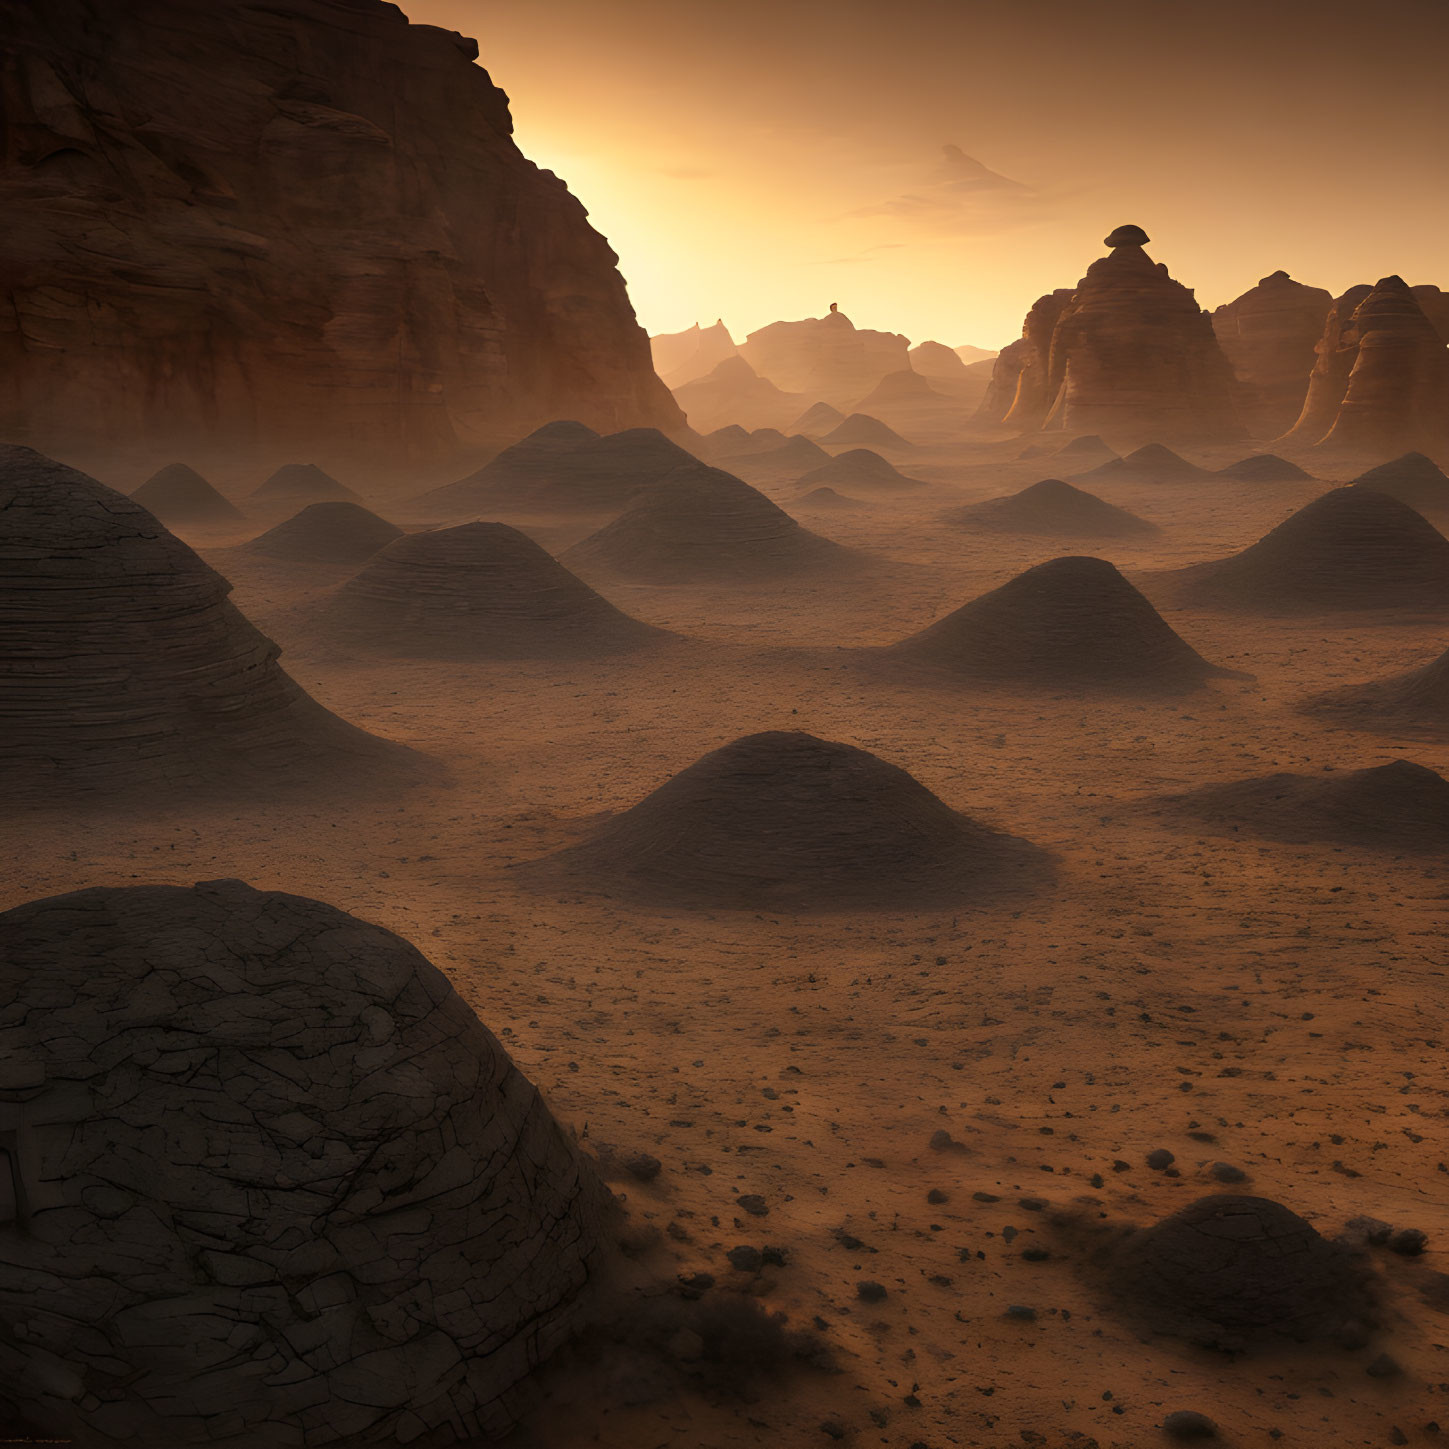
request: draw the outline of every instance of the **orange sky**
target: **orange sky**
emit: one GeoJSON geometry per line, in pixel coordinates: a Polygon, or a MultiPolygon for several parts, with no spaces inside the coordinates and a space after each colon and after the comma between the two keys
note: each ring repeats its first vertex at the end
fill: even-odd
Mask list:
{"type": "Polygon", "coordinates": [[[1441,78],[1449,35],[1449,0],[1078,0],[404,0],[410,17],[477,37],[483,63],[509,95],[523,151],[565,178],[617,252],[641,321],[654,333],[722,316],[736,337],[778,318],[822,314],[833,300],[859,324],[957,344],[999,346],[1018,335],[1024,310],[1042,292],[1077,281],[1113,225],[1133,220],[1152,234],[1151,251],[1210,308],[1278,268],[1335,292],[1391,272],[1449,287],[1449,92],[1441,78]]]}

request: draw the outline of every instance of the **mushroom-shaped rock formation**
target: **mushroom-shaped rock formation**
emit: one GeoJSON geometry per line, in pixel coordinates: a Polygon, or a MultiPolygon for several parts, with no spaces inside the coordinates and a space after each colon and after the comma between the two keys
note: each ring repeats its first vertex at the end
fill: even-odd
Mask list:
{"type": "Polygon", "coordinates": [[[1263,482],[1286,481],[1312,481],[1312,475],[1294,463],[1275,454],[1254,454],[1215,470],[1218,476],[1244,481],[1263,482]]]}
{"type": "Polygon", "coordinates": [[[1198,306],[1192,291],[1174,280],[1142,250],[1140,227],[1125,227],[1113,232],[1113,251],[1093,263],[1056,319],[1046,351],[1047,375],[1039,394],[1049,403],[1045,417],[1008,415],[1007,421],[1025,427],[1038,424],[1078,432],[1098,432],[1112,441],[1206,441],[1243,437],[1244,430],[1238,411],[1239,385],[1219,345],[1209,316],[1198,306]]]}
{"type": "Polygon", "coordinates": [[[783,426],[806,405],[811,394],[785,390],[757,372],[743,356],[734,356],[723,361],[709,373],[675,389],[675,401],[685,412],[691,425],[703,432],[731,423],[741,423],[747,426],[783,426]]]}
{"type": "Polygon", "coordinates": [[[272,507],[300,507],[314,502],[329,501],[360,502],[357,494],[315,464],[287,463],[275,470],[250,496],[257,504],[272,507]]]}
{"type": "Polygon", "coordinates": [[[422,758],[348,725],[314,702],[276,663],[279,651],[227,601],[230,585],[137,504],[90,478],[24,447],[0,446],[0,797],[9,806],[113,797],[165,804],[176,794],[238,793],[263,799],[271,789],[348,778],[379,782],[418,771],[422,758]]]}
{"type": "Polygon", "coordinates": [[[990,902],[1047,884],[1051,875],[1050,857],[1028,842],[993,830],[951,809],[905,771],[863,750],[796,732],[770,732],[745,737],[710,753],[595,831],[585,842],[525,868],[525,878],[550,888],[569,883],[657,902],[703,908],[844,910],[898,909],[990,902]]]}
{"type": "Polygon", "coordinates": [[[1372,1321],[1374,1311],[1365,1269],[1349,1249],[1324,1239],[1308,1222],[1278,1202],[1256,1196],[1221,1194],[1199,1199],[1152,1227],[1124,1235],[1105,1256],[1112,1289],[1126,1308],[1156,1328],[1223,1349],[1242,1349],[1284,1341],[1333,1340],[1372,1321]]]}
{"type": "Polygon", "coordinates": [[[815,438],[828,432],[844,420],[845,414],[828,403],[818,402],[806,410],[791,426],[790,433],[815,438]]]}
{"type": "Polygon", "coordinates": [[[903,474],[878,453],[863,447],[842,452],[797,480],[801,488],[822,484],[834,484],[874,491],[895,491],[926,486],[922,481],[903,474]]]}
{"type": "Polygon", "coordinates": [[[1304,285],[1280,270],[1260,280],[1257,286],[1212,312],[1212,322],[1217,339],[1243,388],[1242,415],[1252,437],[1275,438],[1293,425],[1302,410],[1321,337],[1334,299],[1328,291],[1304,285]]]}
{"type": "Polygon", "coordinates": [[[915,446],[878,418],[857,412],[852,414],[819,441],[825,444],[859,446],[892,450],[911,450],[915,446]]]}
{"type": "Polygon", "coordinates": [[[660,584],[774,577],[810,570],[840,569],[857,561],[860,555],[805,529],[767,497],[730,473],[696,464],[669,477],[637,499],[627,512],[563,554],[570,567],[601,570],[625,579],[660,584]]]}
{"type": "Polygon", "coordinates": [[[1317,775],[1282,773],[1227,783],[1161,799],[1163,810],[1230,831],[1246,831],[1269,838],[1298,843],[1325,842],[1396,851],[1442,853],[1449,849],[1449,782],[1429,768],[1403,759],[1358,771],[1330,771],[1317,775]]]}
{"type": "Polygon", "coordinates": [[[607,1195],[503,1049],[433,965],[398,936],[313,900],[223,882],[88,890],[29,903],[0,915],[1,1128],[7,1133],[0,1313],[9,1328],[0,1347],[6,1401],[43,1433],[81,1442],[189,1449],[199,1444],[330,1446],[445,1442],[504,1433],[519,1380],[581,1325],[607,1219],[607,1195]]]}
{"type": "Polygon", "coordinates": [[[1191,463],[1164,445],[1154,443],[1141,446],[1125,456],[1110,458],[1091,470],[1076,476],[1080,479],[1126,479],[1149,482],[1195,481],[1213,476],[1209,471],[1191,463]]]}
{"type": "Polygon", "coordinates": [[[319,620],[326,636],[354,647],[403,657],[470,658],[594,657],[628,651],[665,637],[664,632],[628,616],[589,587],[527,536],[502,523],[478,523],[402,536],[379,553],[361,572],[341,586],[322,607],[319,620]]]}
{"type": "Polygon", "coordinates": [[[467,513],[605,513],[622,509],[637,492],[680,466],[694,461],[692,455],[654,428],[638,428],[604,436],[584,436],[570,424],[568,433],[561,430],[543,438],[536,433],[503,453],[469,477],[431,491],[418,500],[418,508],[446,517],[467,513]]]}
{"type": "Polygon", "coordinates": [[[1302,411],[1287,437],[1301,444],[1333,447],[1353,453],[1388,456],[1413,448],[1439,454],[1449,450],[1449,350],[1412,291],[1397,275],[1382,279],[1372,288],[1356,287],[1337,301],[1327,320],[1302,411]]]}
{"type": "Polygon", "coordinates": [[[1133,224],[1124,224],[1114,229],[1104,240],[1104,245],[1113,248],[1128,246],[1146,246],[1151,239],[1142,228],[1133,224]]]}
{"type": "Polygon", "coordinates": [[[1132,537],[1158,533],[1156,526],[1133,514],[1059,479],[1045,479],[1013,494],[954,509],[945,515],[946,521],[975,529],[1059,537],[1132,537]]]}
{"type": "Polygon", "coordinates": [[[1391,496],[1423,514],[1439,515],[1449,512],[1449,477],[1431,459],[1420,453],[1412,452],[1367,471],[1354,479],[1351,486],[1368,488],[1391,496]]]}
{"type": "Polygon", "coordinates": [[[174,463],[161,468],[129,496],[168,526],[176,525],[223,526],[240,523],[244,515],[200,474],[186,464],[174,463]]]}
{"type": "Polygon", "coordinates": [[[1051,340],[1057,321],[1074,296],[1073,288],[1057,290],[1038,299],[1029,311],[1024,322],[1022,337],[1002,350],[994,361],[987,391],[974,416],[975,421],[986,424],[1000,424],[1026,431],[1039,428],[1050,409],[1055,396],[1050,385],[1050,356],[1051,340]]]}
{"type": "Polygon", "coordinates": [[[1367,488],[1347,487],[1332,490],[1302,508],[1248,549],[1229,557],[1166,574],[1184,602],[1218,608],[1286,612],[1412,608],[1440,610],[1449,605],[1449,542],[1424,518],[1399,500],[1367,488]]]}
{"type": "Polygon", "coordinates": [[[1399,733],[1413,733],[1440,738],[1449,737],[1449,649],[1419,668],[1368,683],[1340,688],[1313,696],[1304,705],[1304,709],[1350,727],[1399,733]]]}
{"type": "Polygon", "coordinates": [[[1029,569],[1000,587],[964,605],[922,631],[878,653],[888,660],[902,660],[962,679],[1011,683],[1030,687],[1175,692],[1199,687],[1210,677],[1232,674],[1208,663],[1177,635],[1148,601],[1109,562],[1091,557],[1062,557],[1029,569]]]}
{"type": "Polygon", "coordinates": [[[291,562],[338,564],[363,563],[402,535],[402,530],[358,504],[344,501],[314,503],[244,545],[247,551],[264,557],[291,562]]]}

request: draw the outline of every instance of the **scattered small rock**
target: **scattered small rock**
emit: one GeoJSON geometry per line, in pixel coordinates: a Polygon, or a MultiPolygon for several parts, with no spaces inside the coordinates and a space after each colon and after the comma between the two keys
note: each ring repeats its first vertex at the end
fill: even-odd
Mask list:
{"type": "Polygon", "coordinates": [[[1223,1162],[1214,1162],[1209,1170],[1210,1176],[1215,1180],[1222,1183],[1240,1183],[1247,1180],[1247,1174],[1241,1169],[1234,1165],[1223,1162]]]}
{"type": "Polygon", "coordinates": [[[749,1215],[760,1217],[768,1215],[769,1208],[762,1195],[756,1194],[746,1194],[739,1196],[736,1200],[739,1207],[749,1215]]]}
{"type": "Polygon", "coordinates": [[[1161,1426],[1168,1437],[1178,1442],[1199,1442],[1217,1437],[1217,1426],[1210,1418],[1196,1411],[1180,1410],[1168,1414],[1161,1426]]]}
{"type": "Polygon", "coordinates": [[[1403,1372],[1399,1363],[1387,1353],[1382,1353],[1366,1367],[1365,1372],[1370,1376],[1376,1378],[1393,1378],[1398,1376],[1403,1372]]]}
{"type": "Polygon", "coordinates": [[[1158,1148],[1149,1152],[1145,1160],[1148,1167],[1153,1170],[1159,1171],[1167,1169],[1175,1162],[1175,1155],[1170,1151],[1164,1148],[1158,1148]]]}
{"type": "Polygon", "coordinates": [[[857,1283],[857,1295],[860,1300],[869,1303],[875,1303],[884,1300],[888,1293],[884,1286],[876,1282],[868,1280],[863,1280],[857,1283]]]}
{"type": "Polygon", "coordinates": [[[1423,1253],[1428,1243],[1427,1234],[1418,1229],[1406,1228],[1395,1231],[1390,1237],[1387,1244],[1391,1251],[1404,1256],[1417,1256],[1423,1253]]]}
{"type": "Polygon", "coordinates": [[[941,1189],[932,1188],[927,1195],[927,1202],[934,1205],[939,1205],[949,1201],[949,1195],[941,1189]]]}
{"type": "Polygon", "coordinates": [[[763,1264],[763,1255],[757,1247],[742,1245],[730,1250],[726,1256],[731,1265],[736,1269],[743,1272],[757,1272],[763,1264]]]}
{"type": "Polygon", "coordinates": [[[659,1176],[662,1169],[662,1163],[658,1158],[646,1153],[637,1153],[622,1159],[621,1166],[639,1182],[651,1182],[659,1176]]]}

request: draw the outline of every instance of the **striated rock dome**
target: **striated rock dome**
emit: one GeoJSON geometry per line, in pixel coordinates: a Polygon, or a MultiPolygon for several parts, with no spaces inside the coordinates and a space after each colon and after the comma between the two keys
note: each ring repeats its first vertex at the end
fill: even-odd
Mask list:
{"type": "Polygon", "coordinates": [[[494,1037],[418,950],[387,931],[315,901],[221,880],[197,885],[94,889],[34,902],[0,914],[0,1130],[5,1131],[8,1222],[0,1222],[0,1403],[49,1436],[162,1448],[442,1444],[505,1432],[518,1382],[579,1325],[600,1251],[607,1195],[494,1037]]]}
{"type": "Polygon", "coordinates": [[[139,505],[84,475],[23,447],[0,447],[0,794],[9,805],[123,797],[165,804],[178,794],[234,793],[264,799],[270,789],[347,779],[376,783],[414,772],[422,758],[348,725],[313,701],[277,664],[279,650],[227,601],[231,586],[139,505]]]}
{"type": "Polygon", "coordinates": [[[951,809],[903,770],[859,749],[797,732],[770,732],[744,737],[703,757],[572,849],[526,868],[524,877],[546,887],[567,884],[697,908],[848,910],[895,909],[989,901],[1045,885],[1052,875],[1048,856],[1025,841],[995,831],[951,809]]]}
{"type": "Polygon", "coordinates": [[[798,479],[800,488],[826,484],[838,484],[859,489],[884,492],[919,488],[927,485],[902,473],[878,453],[866,448],[855,448],[842,452],[798,479]]]}

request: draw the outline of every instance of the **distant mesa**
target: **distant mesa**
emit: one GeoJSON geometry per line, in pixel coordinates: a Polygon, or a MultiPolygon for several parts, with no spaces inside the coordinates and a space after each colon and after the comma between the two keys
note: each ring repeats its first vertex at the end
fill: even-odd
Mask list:
{"type": "Polygon", "coordinates": [[[1227,558],[1193,566],[1164,575],[1183,602],[1216,608],[1278,612],[1346,611],[1404,608],[1440,611],[1449,605],[1449,541],[1418,513],[1396,499],[1362,486],[1335,488],[1299,510],[1247,550],[1227,558]]]}
{"type": "Polygon", "coordinates": [[[1254,438],[1275,438],[1293,426],[1303,407],[1318,348],[1334,298],[1327,290],[1303,285],[1280,270],[1264,278],[1253,288],[1211,313],[1215,335],[1242,387],[1240,403],[1245,424],[1254,438]]]}
{"type": "Polygon", "coordinates": [[[1312,475],[1296,464],[1275,454],[1254,454],[1215,470],[1218,476],[1244,481],[1259,482],[1294,481],[1313,481],[1312,475]]]}
{"type": "Polygon", "coordinates": [[[1449,850],[1449,781],[1427,767],[1403,759],[1357,771],[1328,771],[1313,775],[1282,773],[1243,780],[1159,799],[1163,813],[1191,818],[1193,822],[1232,832],[1243,831],[1287,843],[1322,842],[1407,853],[1442,853],[1449,850]]]}
{"type": "Polygon", "coordinates": [[[855,448],[838,454],[799,479],[799,487],[804,488],[819,484],[839,484],[872,491],[894,491],[928,486],[923,481],[903,474],[879,454],[869,449],[855,448]]]}
{"type": "Polygon", "coordinates": [[[290,562],[326,564],[351,564],[365,562],[403,534],[402,530],[355,503],[339,501],[312,504],[243,546],[248,552],[268,558],[290,562]]]}
{"type": "Polygon", "coordinates": [[[805,411],[791,426],[790,431],[810,437],[815,437],[828,432],[844,420],[845,414],[828,403],[818,402],[805,411]]]}
{"type": "Polygon", "coordinates": [[[289,463],[277,468],[250,496],[258,504],[301,507],[313,502],[338,501],[361,502],[357,494],[315,464],[289,463]]]}
{"type": "Polygon", "coordinates": [[[900,451],[911,451],[915,446],[876,417],[857,412],[851,414],[820,440],[822,444],[860,446],[878,449],[883,448],[900,451]]]}
{"type": "Polygon", "coordinates": [[[920,373],[907,369],[884,376],[876,387],[856,404],[856,412],[867,413],[874,409],[882,409],[929,400],[943,400],[946,396],[920,373]]]}
{"type": "MultiPolygon", "coordinates": [[[[968,376],[966,360],[956,350],[934,341],[924,341],[908,351],[909,364],[916,374],[926,377],[958,382],[962,381],[968,376]]],[[[971,361],[979,361],[991,356],[980,349],[972,349],[980,355],[971,361]]]]}
{"type": "Polygon", "coordinates": [[[1355,478],[1351,486],[1367,488],[1393,497],[1419,512],[1430,515],[1449,514],[1449,477],[1431,459],[1415,451],[1373,468],[1355,478]]]}
{"type": "Polygon", "coordinates": [[[1129,479],[1152,482],[1190,481],[1212,477],[1209,471],[1191,463],[1169,448],[1160,443],[1145,444],[1125,456],[1110,458],[1089,471],[1076,476],[1081,479],[1129,479]]]}
{"type": "Polygon", "coordinates": [[[413,505],[425,515],[443,517],[485,514],[607,513],[624,507],[636,493],[677,468],[696,461],[690,453],[654,428],[639,428],[602,436],[571,423],[551,425],[505,450],[475,473],[422,495],[413,505]]]}
{"type": "Polygon", "coordinates": [[[709,373],[677,388],[673,396],[693,427],[703,432],[731,423],[739,423],[748,427],[783,426],[802,411],[811,393],[786,390],[756,371],[742,355],[723,360],[709,373]]]}
{"type": "Polygon", "coordinates": [[[998,832],[950,808],[904,770],[860,749],[797,732],[770,732],[745,737],[705,756],[594,832],[583,843],[525,869],[525,878],[547,887],[567,883],[651,902],[695,908],[817,911],[888,910],[995,904],[1050,884],[1051,857],[1026,841],[998,832]]]}
{"type": "Polygon", "coordinates": [[[129,496],[166,525],[225,526],[242,522],[245,516],[200,474],[186,464],[173,463],[159,470],[129,496]]]}
{"type": "Polygon", "coordinates": [[[1323,1238],[1306,1220],[1275,1200],[1246,1195],[1224,1194],[1202,1197],[1149,1228],[1118,1232],[1095,1258],[1119,1304],[1146,1326],[1211,1348],[1243,1352],[1285,1342],[1338,1341],[1372,1327],[1377,1316],[1367,1267],[1351,1249],[1323,1238]]]}
{"type": "Polygon", "coordinates": [[[776,322],[751,333],[740,347],[740,355],[761,375],[782,389],[843,407],[871,391],[886,375],[910,369],[908,339],[902,335],[856,328],[844,312],[832,311],[821,317],[776,322]]]}
{"type": "Polygon", "coordinates": [[[1355,287],[1336,301],[1327,319],[1301,414],[1285,437],[1298,443],[1387,458],[1412,449],[1438,455],[1449,451],[1449,350],[1412,290],[1398,276],[1389,276],[1371,287],[1355,287]]]}
{"type": "Polygon", "coordinates": [[[398,936],[319,902],[223,880],[194,885],[97,888],[30,902],[0,914],[0,1044],[9,1094],[20,1086],[25,1102],[24,1146],[6,1162],[6,1188],[20,1187],[24,1228],[8,1222],[0,1315],[28,1326],[7,1348],[6,1402],[46,1438],[162,1447],[268,1443],[268,1424],[287,1425],[290,1443],[367,1445],[395,1444],[398,1424],[500,1442],[523,1377],[588,1322],[609,1236],[608,1193],[498,1042],[431,963],[398,936]],[[373,1325],[382,1305],[408,1305],[402,1317],[373,1325]],[[104,1396],[69,1391],[77,1383],[106,1387],[104,1396]]]}
{"type": "Polygon", "coordinates": [[[730,473],[696,464],[671,475],[643,494],[619,518],[567,551],[562,558],[571,567],[603,571],[628,580],[658,584],[683,584],[765,578],[854,565],[862,556],[805,529],[766,496],[730,473]]]}
{"type": "Polygon", "coordinates": [[[1423,666],[1382,679],[1321,693],[1304,702],[1305,712],[1318,714],[1347,727],[1374,731],[1413,734],[1436,738],[1449,738],[1449,649],[1423,666]]]}
{"type": "Polygon", "coordinates": [[[313,701],[277,664],[279,651],[226,600],[231,586],[137,503],[26,447],[0,447],[0,797],[10,806],[130,799],[154,806],[209,795],[265,800],[271,791],[344,781],[379,788],[428,772],[424,758],[348,725],[313,701]]]}
{"type": "Polygon", "coordinates": [[[753,447],[733,458],[721,458],[721,464],[727,469],[765,478],[794,478],[830,461],[832,455],[813,440],[798,434],[773,447],[753,447]]]}
{"type": "Polygon", "coordinates": [[[650,337],[651,354],[655,370],[669,388],[676,388],[710,373],[719,363],[737,355],[736,344],[721,319],[711,326],[703,329],[697,324],[683,332],[650,337]]]}
{"type": "Polygon", "coordinates": [[[998,588],[970,602],[920,632],[877,653],[878,657],[922,666],[957,679],[1021,685],[1025,687],[1177,692],[1197,688],[1213,677],[1246,677],[1211,665],[1177,635],[1146,598],[1107,561],[1089,557],[1061,557],[1029,569],[998,588]]]}
{"type": "Polygon", "coordinates": [[[326,636],[356,648],[401,657],[434,658],[589,658],[632,651],[669,636],[621,612],[522,533],[502,523],[477,523],[403,536],[379,553],[360,573],[340,587],[322,607],[319,620],[326,636]]]}
{"type": "Polygon", "coordinates": [[[1059,479],[1045,479],[1017,493],[954,509],[944,516],[947,522],[980,530],[1045,536],[1115,538],[1147,536],[1158,532],[1156,525],[1059,479]]]}

